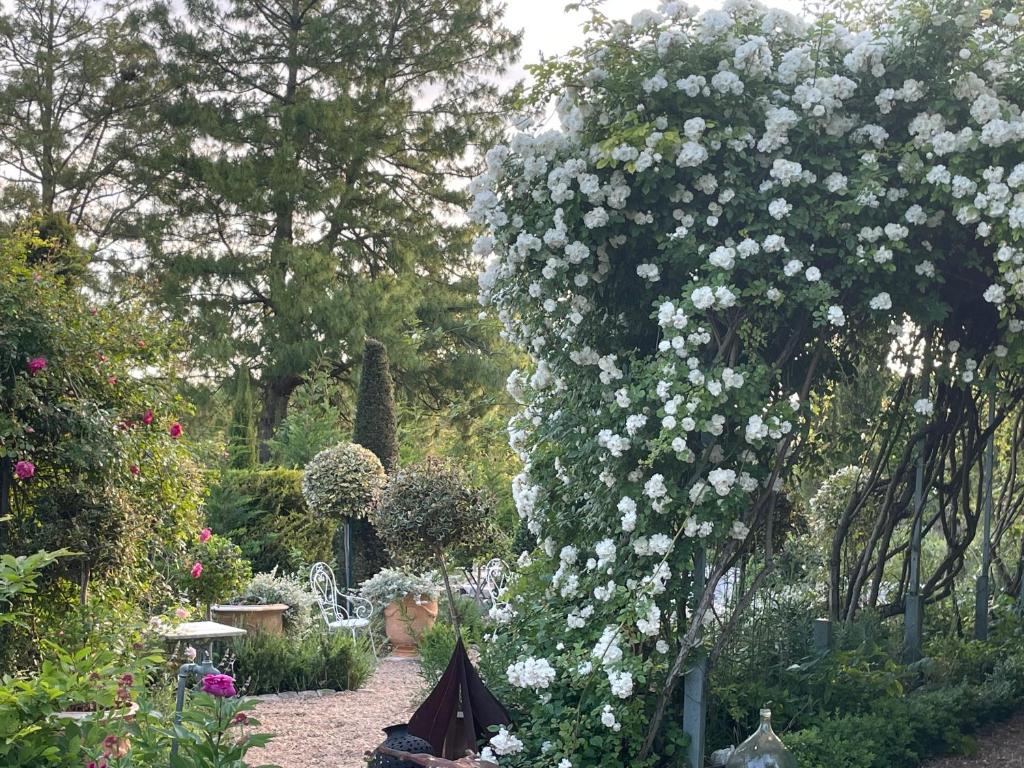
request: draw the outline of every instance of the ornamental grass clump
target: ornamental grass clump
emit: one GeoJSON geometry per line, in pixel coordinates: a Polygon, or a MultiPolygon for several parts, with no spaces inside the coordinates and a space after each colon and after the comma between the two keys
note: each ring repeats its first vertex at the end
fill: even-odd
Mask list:
{"type": "Polygon", "coordinates": [[[311,511],[316,515],[332,519],[363,519],[379,502],[382,489],[386,481],[386,475],[380,461],[372,451],[353,443],[340,443],[317,454],[306,466],[302,484],[302,493],[311,511]]]}
{"type": "MultiPolygon", "coordinates": [[[[490,504],[481,491],[472,484],[465,472],[451,461],[435,458],[429,458],[416,464],[399,470],[391,477],[379,506],[371,514],[371,521],[394,558],[398,561],[422,567],[435,561],[441,569],[450,603],[454,604],[447,572],[446,554],[458,558],[479,552],[493,537],[490,504]]],[[[457,616],[452,612],[453,624],[458,628],[457,616]]]]}

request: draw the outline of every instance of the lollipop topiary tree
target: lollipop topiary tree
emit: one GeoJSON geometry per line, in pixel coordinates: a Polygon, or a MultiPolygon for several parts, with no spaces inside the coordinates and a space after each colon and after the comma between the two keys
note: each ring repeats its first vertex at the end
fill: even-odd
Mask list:
{"type": "Polygon", "coordinates": [[[491,540],[492,531],[490,506],[480,490],[473,486],[465,472],[452,462],[436,458],[429,458],[419,463],[399,470],[391,476],[380,505],[371,512],[370,519],[391,553],[397,560],[421,566],[425,562],[435,561],[442,570],[453,624],[458,633],[459,624],[447,568],[446,552],[449,556],[473,555],[491,540]]]}
{"type": "Polygon", "coordinates": [[[343,553],[346,586],[352,585],[351,524],[353,520],[364,519],[379,503],[382,490],[386,481],[386,475],[380,461],[372,451],[353,443],[341,443],[318,453],[307,465],[302,482],[302,493],[313,515],[343,521],[344,540],[343,553]]]}

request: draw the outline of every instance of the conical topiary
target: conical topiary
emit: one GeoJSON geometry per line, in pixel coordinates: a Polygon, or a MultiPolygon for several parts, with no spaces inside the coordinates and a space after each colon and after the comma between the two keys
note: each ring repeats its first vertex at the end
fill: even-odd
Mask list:
{"type": "Polygon", "coordinates": [[[368,448],[378,457],[385,470],[390,473],[397,465],[398,449],[396,430],[396,414],[393,382],[390,371],[387,350],[381,342],[374,339],[367,339],[365,343],[353,432],[353,442],[368,448]]]}

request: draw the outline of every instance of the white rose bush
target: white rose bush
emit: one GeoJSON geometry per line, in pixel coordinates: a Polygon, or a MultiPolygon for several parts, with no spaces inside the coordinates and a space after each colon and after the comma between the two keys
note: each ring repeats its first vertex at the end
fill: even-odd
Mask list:
{"type": "MultiPolygon", "coordinates": [[[[537,70],[536,107],[556,98],[560,128],[529,125],[487,155],[487,171],[474,182],[473,218],[488,229],[475,248],[490,264],[481,279],[482,299],[502,320],[507,338],[531,354],[532,366],[509,377],[509,391],[523,406],[510,425],[510,442],[525,466],[512,487],[520,514],[540,544],[484,660],[502,666],[510,697],[527,718],[491,746],[502,765],[575,767],[678,764],[682,741],[677,684],[709,620],[713,587],[740,551],[771,546],[770,520],[811,423],[810,403],[847,361],[871,351],[882,365],[901,353],[910,364],[927,346],[936,376],[971,387],[975,370],[996,370],[1019,361],[1024,272],[1024,44],[1012,3],[903,2],[861,18],[804,20],[745,0],[707,12],[673,1],[619,24],[595,15],[586,46],[537,70]],[[704,550],[711,565],[707,589],[693,579],[694,558],[704,550]]],[[[931,402],[922,397],[912,408],[917,419],[933,418],[931,402]]]]}

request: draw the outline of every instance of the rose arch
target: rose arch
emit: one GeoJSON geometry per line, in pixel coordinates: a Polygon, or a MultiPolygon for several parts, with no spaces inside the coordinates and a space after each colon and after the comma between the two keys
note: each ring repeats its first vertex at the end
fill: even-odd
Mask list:
{"type": "MultiPolygon", "coordinates": [[[[981,401],[994,403],[994,425],[1019,405],[1024,251],[1024,45],[1014,4],[910,0],[870,14],[806,20],[744,0],[709,12],[672,1],[621,24],[595,14],[588,44],[538,70],[534,106],[556,100],[560,128],[538,120],[489,153],[486,173],[475,182],[473,216],[488,229],[476,249],[490,259],[481,294],[504,323],[507,337],[530,354],[533,365],[509,378],[509,390],[523,406],[508,431],[524,466],[513,487],[518,509],[540,545],[523,573],[511,614],[490,649],[528,722],[493,741],[502,764],[540,766],[654,765],[679,741],[676,685],[709,619],[716,582],[742,558],[770,567],[774,524],[786,502],[786,487],[814,428],[813,404],[840,374],[867,357],[902,382],[885,410],[908,455],[927,458],[930,480],[947,472],[943,451],[955,442],[974,463],[991,426],[978,419],[981,401]],[[706,588],[693,566],[703,555],[709,564],[706,588]]],[[[912,461],[874,475],[871,460],[857,489],[889,482],[895,491],[885,519],[911,516],[912,461]]],[[[875,563],[906,554],[886,547],[882,523],[858,589],[869,593],[875,563]]],[[[841,619],[850,594],[836,592],[834,614],[841,619]]]]}

